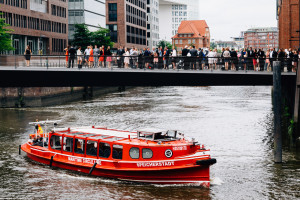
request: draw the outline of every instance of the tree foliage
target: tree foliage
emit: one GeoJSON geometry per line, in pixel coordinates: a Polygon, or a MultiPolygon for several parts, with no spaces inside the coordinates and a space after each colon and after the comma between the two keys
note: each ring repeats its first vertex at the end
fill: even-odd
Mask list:
{"type": "MultiPolygon", "coordinates": [[[[13,45],[12,47],[11,32],[14,30],[8,29],[5,27],[9,26],[11,25],[5,23],[5,19],[4,18],[0,18],[0,51],[13,50],[14,50],[13,45]]],[[[1,13],[0,13],[1,16],[3,14],[1,13]]]]}
{"type": "Polygon", "coordinates": [[[84,48],[88,46],[91,45],[91,33],[88,29],[86,25],[82,24],[75,24],[75,28],[74,35],[73,45],[79,47],[77,46],[82,46],[80,47],[84,48]]]}
{"type": "Polygon", "coordinates": [[[106,29],[100,27],[97,31],[91,33],[91,40],[93,45],[97,45],[99,47],[103,45],[106,46],[104,47],[111,46],[111,48],[114,44],[111,40],[110,35],[109,37],[110,30],[106,29]]]}
{"type": "Polygon", "coordinates": [[[172,49],[172,44],[170,42],[163,40],[162,40],[158,42],[157,47],[161,47],[160,46],[164,49],[167,45],[168,49],[172,49]]]}
{"type": "Polygon", "coordinates": [[[111,40],[109,35],[110,31],[108,29],[102,28],[100,27],[97,31],[93,32],[89,31],[86,25],[82,24],[76,24],[75,27],[74,40],[72,44],[77,47],[80,46],[83,48],[90,45],[97,45],[98,47],[104,45],[105,47],[109,46],[113,46],[114,44],[111,40]]]}

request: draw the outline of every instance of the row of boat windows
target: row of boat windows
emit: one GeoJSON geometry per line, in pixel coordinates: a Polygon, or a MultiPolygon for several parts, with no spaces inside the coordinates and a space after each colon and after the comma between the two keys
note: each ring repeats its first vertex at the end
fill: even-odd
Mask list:
{"type": "MultiPolygon", "coordinates": [[[[74,139],[70,137],[64,137],[63,140],[63,145],[61,144],[62,138],[62,136],[60,136],[52,135],[50,141],[50,147],[55,150],[61,150],[63,147],[63,151],[73,153],[73,151],[77,154],[84,154],[97,157],[97,150],[98,148],[99,157],[105,158],[109,158],[112,152],[112,158],[117,159],[122,159],[123,151],[123,146],[121,145],[115,145],[117,144],[112,145],[112,150],[111,152],[111,148],[110,144],[104,142],[100,142],[89,140],[79,139],[75,139],[75,143],[72,143],[74,139]]],[[[134,147],[130,149],[129,153],[131,158],[134,159],[139,159],[140,157],[140,152],[139,148],[134,147]]],[[[146,159],[152,158],[153,154],[152,150],[150,149],[145,148],[143,149],[142,150],[142,156],[145,160],[146,159]]]]}

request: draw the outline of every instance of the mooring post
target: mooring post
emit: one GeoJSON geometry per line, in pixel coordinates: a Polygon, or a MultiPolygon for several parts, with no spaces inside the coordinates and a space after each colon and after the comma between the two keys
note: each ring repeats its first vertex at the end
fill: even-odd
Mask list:
{"type": "Polygon", "coordinates": [[[273,91],[274,121],[274,157],[275,163],[281,163],[282,161],[282,143],[281,124],[281,62],[279,61],[274,61],[273,64],[273,91]]]}

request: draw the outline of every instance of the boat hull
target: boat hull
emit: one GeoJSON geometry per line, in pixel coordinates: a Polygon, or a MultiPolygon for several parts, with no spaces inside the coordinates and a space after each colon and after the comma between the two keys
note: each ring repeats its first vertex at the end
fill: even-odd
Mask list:
{"type": "Polygon", "coordinates": [[[210,187],[209,165],[202,165],[204,166],[195,165],[187,167],[174,169],[154,170],[145,169],[145,170],[107,169],[101,168],[101,165],[95,165],[94,170],[91,171],[93,164],[85,165],[78,165],[71,163],[63,162],[55,159],[55,157],[51,162],[51,153],[47,156],[42,156],[31,152],[23,148],[21,149],[27,153],[27,157],[34,161],[55,167],[69,170],[76,171],[101,177],[112,178],[129,181],[145,183],[154,184],[184,184],[202,186],[206,187],[210,187]]]}

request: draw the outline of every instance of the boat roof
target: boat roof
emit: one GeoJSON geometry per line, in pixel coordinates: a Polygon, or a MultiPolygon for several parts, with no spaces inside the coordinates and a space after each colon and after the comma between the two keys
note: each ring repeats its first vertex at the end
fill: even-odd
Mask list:
{"type": "Polygon", "coordinates": [[[145,128],[137,131],[140,132],[154,133],[167,132],[167,130],[163,130],[155,128],[145,128]]]}
{"type": "MultiPolygon", "coordinates": [[[[78,127],[74,128],[70,128],[70,132],[74,132],[75,135],[82,134],[87,134],[85,135],[80,135],[80,137],[91,137],[95,138],[99,136],[101,136],[101,138],[104,136],[109,137],[114,136],[120,138],[128,138],[128,136],[129,134],[131,138],[135,138],[137,137],[137,133],[136,132],[132,132],[120,130],[112,129],[101,128],[83,127],[78,127]],[[91,135],[92,136],[87,136],[87,135],[91,135]],[[76,134],[77,133],[79,134],[76,134]]],[[[68,135],[73,133],[67,133],[68,135]]]]}

